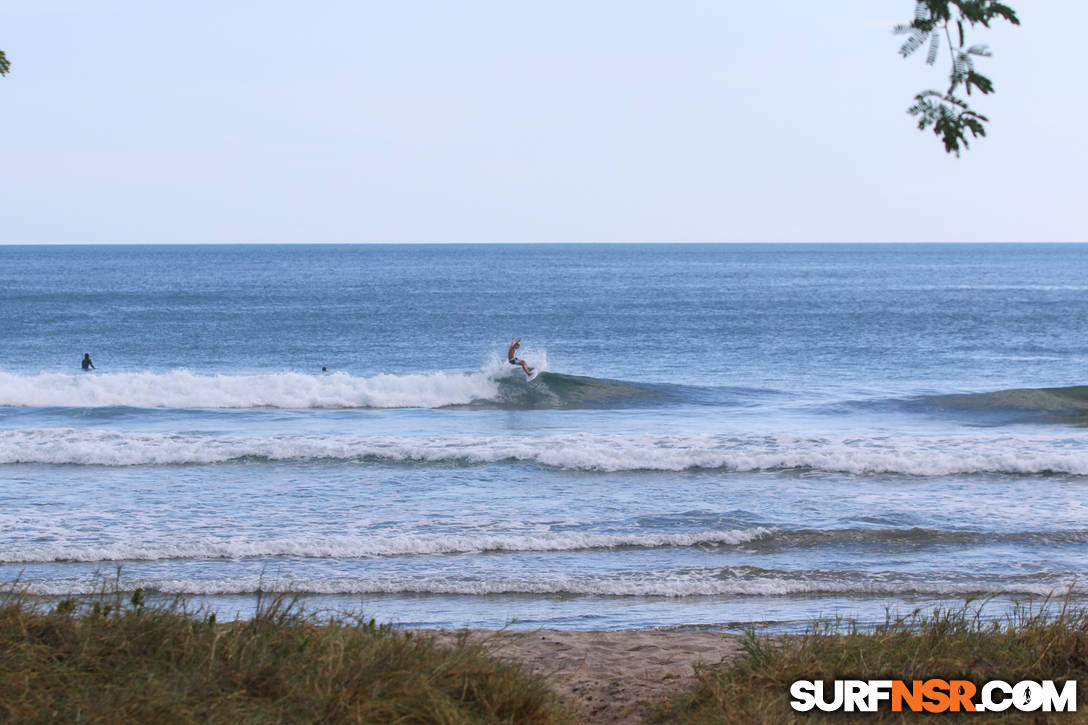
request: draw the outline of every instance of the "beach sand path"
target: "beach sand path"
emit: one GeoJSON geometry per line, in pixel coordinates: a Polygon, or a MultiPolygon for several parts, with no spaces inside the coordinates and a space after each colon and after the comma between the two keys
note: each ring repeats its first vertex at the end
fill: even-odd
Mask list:
{"type": "MultiPolygon", "coordinates": [[[[567,631],[545,630],[523,632],[509,631],[471,630],[468,635],[471,642],[486,642],[494,648],[495,656],[520,663],[529,672],[543,676],[576,713],[579,722],[612,725],[642,723],[648,705],[670,693],[681,690],[693,681],[695,663],[715,665],[735,659],[741,652],[741,636],[726,633],[643,630],[604,631],[567,631]]],[[[443,630],[434,633],[440,643],[453,644],[459,632],[443,630]]]]}

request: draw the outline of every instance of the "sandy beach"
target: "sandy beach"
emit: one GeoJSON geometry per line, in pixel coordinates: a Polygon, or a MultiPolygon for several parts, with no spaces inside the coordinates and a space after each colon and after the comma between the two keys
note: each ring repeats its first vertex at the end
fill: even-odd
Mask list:
{"type": "MultiPolygon", "coordinates": [[[[544,676],[577,714],[581,723],[632,724],[642,722],[648,705],[666,695],[682,689],[692,681],[695,663],[716,664],[730,661],[740,655],[742,638],[738,635],[715,632],[689,632],[642,630],[603,631],[567,631],[545,630],[523,632],[469,630],[469,641],[487,642],[495,647],[496,656],[518,662],[530,672],[544,676]]],[[[441,643],[454,643],[462,633],[451,630],[431,631],[441,643]]]]}

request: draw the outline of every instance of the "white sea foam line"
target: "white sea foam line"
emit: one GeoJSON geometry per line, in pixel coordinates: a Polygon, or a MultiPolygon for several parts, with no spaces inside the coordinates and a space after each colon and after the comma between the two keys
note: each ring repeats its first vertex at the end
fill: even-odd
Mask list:
{"type": "MultiPolygon", "coordinates": [[[[1075,578],[1063,576],[1029,582],[1006,582],[982,580],[950,581],[915,579],[881,581],[808,578],[801,576],[720,579],[713,576],[663,573],[657,576],[582,577],[558,575],[545,575],[523,578],[476,579],[427,576],[387,576],[356,579],[334,578],[319,580],[284,577],[256,576],[198,579],[160,578],[129,576],[121,583],[127,591],[139,587],[168,594],[199,595],[249,594],[257,591],[314,594],[371,594],[498,595],[502,594],[666,597],[827,595],[890,596],[917,595],[1018,594],[1040,596],[1067,592],[1076,582],[1075,578]]],[[[48,595],[80,595],[97,593],[102,582],[89,578],[81,581],[56,581],[20,582],[32,593],[48,595]]]]}
{"type": "Polygon", "coordinates": [[[437,437],[370,436],[358,438],[303,436],[253,437],[136,433],[67,428],[0,431],[0,464],[69,464],[119,466],[140,465],[211,464],[250,458],[272,460],[373,460],[396,463],[454,463],[477,464],[521,462],[562,469],[609,472],[634,470],[679,471],[698,468],[743,471],[808,469],[857,474],[887,473],[926,476],[979,473],[1030,474],[1052,472],[1088,476],[1088,448],[1071,439],[1004,435],[999,437],[962,436],[958,437],[846,438],[791,436],[735,436],[700,434],[666,436],[578,433],[543,436],[437,437]]]}
{"type": "Polygon", "coordinates": [[[485,552],[490,551],[525,552],[557,552],[620,547],[685,547],[710,544],[739,545],[773,534],[774,529],[761,528],[697,532],[681,534],[591,534],[570,532],[536,535],[465,535],[423,534],[411,536],[355,537],[326,537],[319,540],[299,540],[184,542],[161,546],[121,543],[104,546],[81,546],[65,545],[0,548],[0,564],[43,563],[59,561],[98,562],[131,560],[220,559],[267,557],[354,558],[485,552]]]}

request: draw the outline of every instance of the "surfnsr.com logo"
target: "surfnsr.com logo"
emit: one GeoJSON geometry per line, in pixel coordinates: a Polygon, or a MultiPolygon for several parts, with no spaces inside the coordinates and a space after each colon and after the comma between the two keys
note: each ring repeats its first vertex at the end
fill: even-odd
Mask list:
{"type": "Polygon", "coordinates": [[[815,708],[822,711],[875,712],[887,705],[893,713],[905,711],[934,713],[953,712],[1000,712],[1012,709],[1024,712],[1076,712],[1077,682],[1073,680],[1057,685],[1051,680],[1033,681],[1027,680],[1011,684],[1000,680],[992,680],[979,687],[967,680],[927,679],[907,682],[902,680],[835,680],[828,688],[822,680],[797,680],[790,686],[791,706],[795,711],[808,712],[815,708]]]}

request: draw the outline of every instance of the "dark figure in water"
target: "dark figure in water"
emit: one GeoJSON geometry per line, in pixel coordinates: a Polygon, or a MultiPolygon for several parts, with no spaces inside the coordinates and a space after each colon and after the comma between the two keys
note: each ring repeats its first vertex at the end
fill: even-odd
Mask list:
{"type": "Polygon", "coordinates": [[[525,361],[520,359],[515,356],[516,351],[521,345],[519,337],[515,340],[512,336],[511,340],[511,344],[508,350],[508,362],[512,365],[520,365],[524,371],[526,375],[531,375],[534,368],[530,368],[525,361]]]}
{"type": "Polygon", "coordinates": [[[93,369],[96,369],[90,357],[89,353],[85,353],[81,365],[83,370],[86,371],[93,369]]]}

